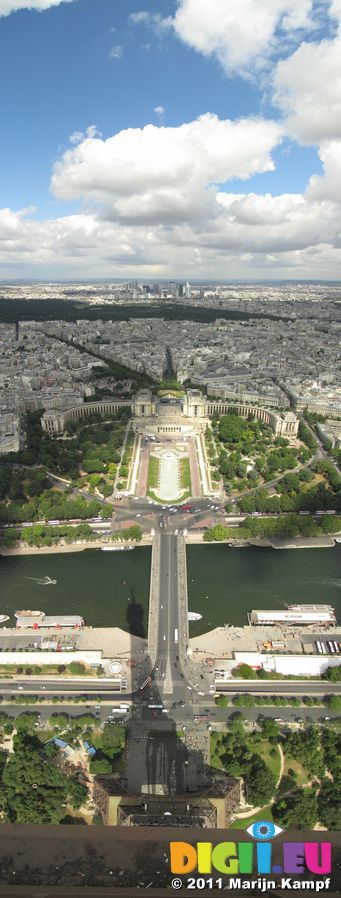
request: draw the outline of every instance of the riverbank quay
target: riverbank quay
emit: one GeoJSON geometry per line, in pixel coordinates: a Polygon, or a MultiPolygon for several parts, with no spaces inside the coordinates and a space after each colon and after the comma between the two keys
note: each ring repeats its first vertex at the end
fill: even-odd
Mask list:
{"type": "MultiPolygon", "coordinates": [[[[225,540],[208,542],[204,538],[204,532],[193,532],[184,530],[186,544],[210,546],[215,545],[223,545],[233,548],[241,548],[251,546],[262,548],[284,549],[311,548],[328,548],[335,547],[339,535],[315,537],[299,537],[288,539],[264,539],[256,537],[251,537],[247,539],[229,538],[225,540]]],[[[0,556],[18,556],[42,554],[57,554],[81,552],[91,549],[101,549],[112,545],[122,550],[128,547],[145,547],[153,545],[153,537],[148,534],[144,534],[139,542],[135,543],[123,540],[116,540],[110,544],[107,540],[87,540],[70,543],[63,543],[51,546],[30,546],[24,543],[10,547],[0,547],[0,556]]]]}
{"type": "Polygon", "coordinates": [[[318,548],[324,548],[335,547],[335,538],[330,536],[323,536],[319,537],[299,537],[294,539],[279,539],[273,538],[271,541],[272,548],[277,549],[289,549],[293,548],[297,549],[318,548]]]}
{"type": "MultiPolygon", "coordinates": [[[[268,626],[264,627],[260,626],[255,627],[251,626],[235,627],[225,624],[201,635],[190,638],[189,643],[192,661],[200,663],[206,659],[232,659],[236,667],[235,653],[247,652],[252,653],[265,653],[265,646],[269,646],[268,651],[274,654],[274,649],[269,647],[274,643],[280,644],[282,653],[284,646],[286,654],[289,658],[296,655],[309,656],[313,655],[313,646],[315,641],[322,638],[321,632],[318,632],[318,628],[309,628],[268,626]]],[[[323,633],[323,639],[331,638],[341,642],[341,627],[334,627],[330,634],[323,633]]]]}
{"type": "Polygon", "coordinates": [[[117,658],[121,660],[142,657],[147,649],[147,642],[144,638],[133,636],[128,632],[118,627],[108,627],[94,628],[88,625],[79,629],[63,628],[62,632],[52,628],[40,627],[38,631],[34,631],[34,636],[31,629],[0,628],[0,646],[5,661],[7,652],[18,650],[21,653],[32,645],[32,638],[37,645],[38,651],[31,650],[32,663],[39,662],[39,647],[41,642],[59,638],[65,644],[72,644],[74,650],[85,651],[102,651],[104,658],[117,658]]]}
{"type": "Polygon", "coordinates": [[[42,554],[56,554],[80,552],[90,549],[100,549],[112,545],[123,550],[129,547],[135,548],[137,546],[148,546],[152,545],[152,538],[149,536],[145,536],[137,543],[116,540],[109,544],[108,541],[99,540],[93,541],[85,541],[66,544],[60,544],[52,546],[46,546],[38,547],[25,544],[11,548],[0,547],[0,556],[14,556],[42,554]]]}
{"type": "Polygon", "coordinates": [[[252,546],[260,548],[286,549],[309,548],[328,548],[335,547],[336,542],[336,538],[339,538],[339,534],[317,537],[298,537],[287,539],[251,537],[247,539],[238,539],[236,529],[236,538],[230,537],[226,540],[208,541],[204,539],[204,532],[186,532],[186,544],[193,544],[210,546],[215,545],[223,545],[233,548],[240,548],[252,546]]]}

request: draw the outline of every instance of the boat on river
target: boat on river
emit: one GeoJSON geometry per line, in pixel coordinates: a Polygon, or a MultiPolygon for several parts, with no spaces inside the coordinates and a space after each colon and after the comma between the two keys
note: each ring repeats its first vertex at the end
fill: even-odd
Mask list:
{"type": "Polygon", "coordinates": [[[102,546],[101,549],[103,551],[130,551],[134,550],[135,546],[113,546],[110,545],[106,546],[102,546]]]}
{"type": "Polygon", "coordinates": [[[202,619],[202,615],[200,613],[192,612],[188,612],[188,621],[192,621],[191,622],[200,620],[202,619]]]}

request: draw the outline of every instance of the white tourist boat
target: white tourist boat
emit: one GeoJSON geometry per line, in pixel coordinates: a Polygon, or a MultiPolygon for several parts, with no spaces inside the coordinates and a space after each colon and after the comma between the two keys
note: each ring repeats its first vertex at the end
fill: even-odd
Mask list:
{"type": "Polygon", "coordinates": [[[197,621],[202,619],[202,615],[198,613],[194,612],[188,612],[188,621],[197,621]]]}
{"type": "Polygon", "coordinates": [[[110,545],[106,546],[102,546],[101,549],[103,551],[131,551],[136,547],[132,546],[113,546],[110,545]]]}

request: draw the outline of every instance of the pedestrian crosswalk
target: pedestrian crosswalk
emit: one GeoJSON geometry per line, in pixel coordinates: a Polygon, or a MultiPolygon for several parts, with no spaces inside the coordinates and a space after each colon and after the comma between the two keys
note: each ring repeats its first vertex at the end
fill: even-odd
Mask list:
{"type": "Polygon", "coordinates": [[[165,675],[163,683],[163,694],[166,695],[171,695],[173,692],[173,684],[172,680],[170,662],[169,658],[168,657],[166,668],[165,675]]]}

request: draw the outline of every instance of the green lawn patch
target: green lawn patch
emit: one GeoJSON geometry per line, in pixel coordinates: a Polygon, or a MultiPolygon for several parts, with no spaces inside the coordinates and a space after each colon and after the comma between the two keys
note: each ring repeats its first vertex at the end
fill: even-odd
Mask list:
{"type": "Polygon", "coordinates": [[[263,740],[259,745],[252,745],[252,750],[259,755],[265,762],[268,766],[275,777],[277,782],[280,773],[281,763],[280,753],[278,747],[271,745],[267,740],[263,740]],[[270,755],[273,749],[275,750],[274,756],[270,755]]]}
{"type": "Polygon", "coordinates": [[[151,454],[149,462],[148,475],[147,488],[148,496],[150,490],[154,490],[157,489],[159,482],[159,471],[160,463],[159,459],[152,455],[151,454]]]}
{"type": "Polygon", "coordinates": [[[36,735],[40,742],[43,744],[47,742],[55,736],[57,735],[55,730],[52,728],[45,728],[47,729],[37,730],[36,735]]]}
{"type": "Polygon", "coordinates": [[[284,777],[288,776],[289,769],[294,770],[297,776],[296,775],[295,781],[297,786],[301,787],[312,779],[312,775],[297,761],[292,758],[285,757],[283,776],[284,777]]]}
{"type": "Polygon", "coordinates": [[[265,820],[271,822],[273,821],[271,805],[263,808],[257,813],[252,816],[238,819],[228,825],[230,829],[246,829],[254,823],[260,820],[265,820]]]}
{"type": "Polygon", "coordinates": [[[191,482],[190,465],[189,459],[186,455],[186,457],[180,459],[180,478],[181,488],[187,491],[190,495],[192,486],[191,482]]]}

